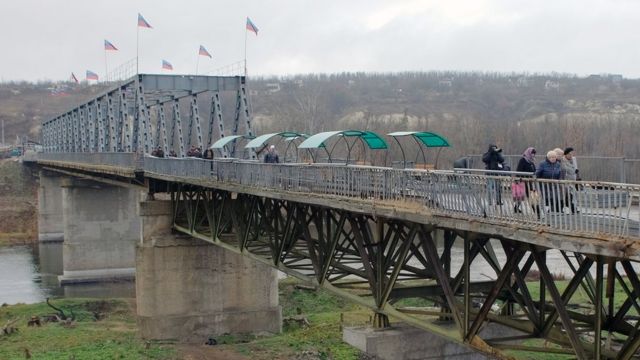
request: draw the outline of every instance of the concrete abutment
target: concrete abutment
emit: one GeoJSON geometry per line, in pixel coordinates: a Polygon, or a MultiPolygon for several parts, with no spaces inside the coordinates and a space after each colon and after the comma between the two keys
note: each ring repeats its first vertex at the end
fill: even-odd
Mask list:
{"type": "Polygon", "coordinates": [[[169,201],[154,200],[142,202],[139,209],[142,223],[142,240],[137,249],[136,258],[136,295],[139,329],[143,338],[158,340],[176,340],[190,342],[202,342],[208,338],[228,333],[277,333],[281,331],[281,310],[278,304],[277,272],[269,266],[198,239],[171,233],[171,205],[169,201]]]}

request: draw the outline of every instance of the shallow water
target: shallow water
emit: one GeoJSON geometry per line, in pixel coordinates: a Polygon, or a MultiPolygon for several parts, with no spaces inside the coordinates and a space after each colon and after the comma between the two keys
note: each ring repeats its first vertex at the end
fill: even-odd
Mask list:
{"type": "Polygon", "coordinates": [[[62,243],[43,243],[30,246],[20,246],[0,247],[0,304],[33,303],[42,302],[48,297],[135,297],[135,284],[131,282],[124,282],[76,285],[60,287],[58,281],[58,275],[62,274],[63,264],[62,243]]]}

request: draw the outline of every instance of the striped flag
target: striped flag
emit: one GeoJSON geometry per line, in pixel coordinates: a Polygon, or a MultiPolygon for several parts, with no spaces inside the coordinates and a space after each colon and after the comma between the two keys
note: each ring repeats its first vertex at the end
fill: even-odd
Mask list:
{"type": "Polygon", "coordinates": [[[93,72],[89,70],[87,70],[86,73],[86,80],[98,80],[99,78],[97,74],[98,73],[93,72]]]}
{"type": "Polygon", "coordinates": [[[104,41],[104,45],[105,51],[116,51],[118,50],[112,43],[105,39],[104,41]]]}
{"type": "Polygon", "coordinates": [[[209,56],[207,57],[212,58],[212,55],[208,52],[204,46],[200,45],[199,51],[199,55],[205,56],[209,56]]]}
{"type": "Polygon", "coordinates": [[[246,28],[246,29],[255,33],[257,37],[258,33],[258,29],[255,25],[250,19],[251,18],[247,17],[246,28]]]}
{"type": "Polygon", "coordinates": [[[79,81],[73,72],[72,71],[70,80],[76,83],[76,84],[80,82],[79,81]]]}
{"type": "Polygon", "coordinates": [[[139,12],[138,15],[138,27],[148,28],[152,28],[152,27],[144,18],[139,12]]]}
{"type": "Polygon", "coordinates": [[[163,59],[162,62],[162,69],[171,70],[173,70],[173,66],[167,61],[163,59]]]}

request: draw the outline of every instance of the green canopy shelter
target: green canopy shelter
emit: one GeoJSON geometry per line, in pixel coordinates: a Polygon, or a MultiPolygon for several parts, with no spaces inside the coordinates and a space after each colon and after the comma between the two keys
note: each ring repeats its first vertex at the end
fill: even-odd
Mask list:
{"type": "Polygon", "coordinates": [[[401,149],[403,160],[403,167],[406,168],[406,155],[405,150],[398,138],[409,136],[414,139],[419,149],[425,164],[427,162],[424,150],[426,148],[439,148],[438,152],[436,156],[435,165],[437,166],[440,150],[445,147],[451,147],[447,139],[440,135],[432,132],[408,131],[400,131],[387,134],[387,135],[393,138],[401,149]]]}
{"type": "Polygon", "coordinates": [[[333,144],[330,151],[327,151],[325,142],[333,137],[340,137],[345,140],[347,148],[347,157],[346,162],[349,162],[351,155],[351,151],[358,140],[362,142],[364,146],[371,150],[386,150],[388,147],[384,139],[377,134],[371,131],[351,130],[345,130],[341,131],[334,131],[322,132],[311,136],[301,143],[298,147],[300,149],[313,149],[324,148],[328,155],[329,162],[332,162],[332,154],[336,146],[337,142],[333,144]],[[354,138],[354,141],[350,143],[347,139],[354,138]]]}
{"type": "MultiPolygon", "coordinates": [[[[277,138],[275,145],[276,145],[282,140],[286,141],[286,146],[283,157],[283,161],[286,162],[288,152],[291,146],[295,146],[295,141],[299,139],[304,139],[308,138],[308,135],[300,133],[287,131],[284,132],[264,134],[257,137],[248,142],[245,146],[245,148],[252,149],[259,148],[263,148],[268,145],[269,141],[274,138],[277,138]]],[[[298,157],[296,151],[296,162],[298,157]]]]}
{"type": "Polygon", "coordinates": [[[245,135],[232,135],[230,136],[226,136],[221,138],[215,142],[210,146],[210,149],[216,150],[220,151],[222,156],[226,158],[225,153],[230,153],[229,149],[226,147],[235,141],[241,139],[253,139],[253,136],[245,135]]]}

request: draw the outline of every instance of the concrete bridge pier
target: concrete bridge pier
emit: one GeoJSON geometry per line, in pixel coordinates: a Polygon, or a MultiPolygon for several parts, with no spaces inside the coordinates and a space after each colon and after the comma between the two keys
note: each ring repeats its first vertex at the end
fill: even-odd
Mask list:
{"type": "Polygon", "coordinates": [[[63,275],[59,277],[61,285],[117,280],[133,280],[135,275],[135,246],[138,241],[140,232],[140,223],[136,209],[142,192],[130,188],[107,185],[93,181],[74,178],[63,178],[62,183],[62,207],[64,232],[63,253],[63,275]]]}
{"type": "Polygon", "coordinates": [[[40,242],[62,242],[64,237],[64,230],[62,206],[62,190],[61,185],[62,177],[58,174],[44,170],[40,170],[39,175],[38,200],[38,238],[40,242]]]}
{"type": "Polygon", "coordinates": [[[277,272],[270,267],[222,248],[188,236],[171,234],[172,218],[170,201],[145,201],[140,203],[139,211],[142,222],[142,241],[137,248],[136,261],[136,297],[139,329],[143,338],[158,340],[176,340],[188,342],[198,342],[227,333],[279,333],[281,329],[281,309],[278,302],[277,272]]]}

